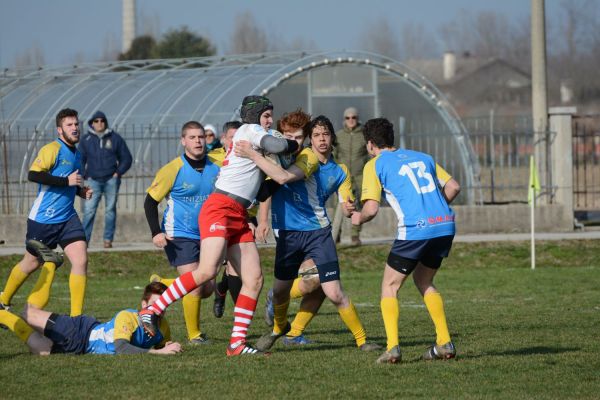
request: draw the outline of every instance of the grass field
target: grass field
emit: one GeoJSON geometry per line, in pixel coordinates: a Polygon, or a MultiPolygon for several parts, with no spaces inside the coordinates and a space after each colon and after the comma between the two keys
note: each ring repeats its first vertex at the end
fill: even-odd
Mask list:
{"type": "MultiPolygon", "coordinates": [[[[318,343],[302,348],[288,348],[277,342],[270,357],[226,358],[225,351],[231,326],[232,307],[229,299],[225,316],[219,320],[212,316],[212,298],[202,302],[203,330],[213,341],[213,345],[198,347],[185,346],[184,354],[173,356],[53,356],[40,358],[29,355],[24,345],[8,331],[0,330],[0,398],[142,398],[303,399],[338,398],[424,398],[597,399],[600,395],[600,291],[598,287],[600,271],[600,241],[541,242],[538,246],[538,270],[529,270],[528,243],[456,244],[435,283],[444,296],[451,334],[458,350],[458,359],[445,362],[422,362],[419,357],[434,340],[433,327],[413,283],[409,282],[400,292],[400,337],[404,360],[399,365],[378,365],[374,363],[379,353],[360,353],[331,304],[326,304],[307,330],[307,336],[318,343]]],[[[169,275],[165,257],[159,252],[110,253],[90,254],[89,282],[85,312],[103,320],[110,319],[118,309],[139,305],[140,289],[153,271],[169,275]]],[[[385,346],[385,334],[379,310],[379,285],[388,245],[340,249],[343,285],[356,305],[370,339],[385,346]]],[[[59,269],[48,309],[58,312],[68,312],[68,266],[59,269]]],[[[176,339],[185,340],[181,309],[178,303],[169,309],[168,316],[176,339]]],[[[251,343],[268,330],[262,318],[265,296],[261,297],[256,319],[251,327],[251,343]]],[[[271,283],[273,250],[264,248],[261,252],[267,284],[271,283]]],[[[3,284],[18,257],[0,257],[0,279],[3,284]]],[[[30,279],[14,298],[15,310],[21,308],[35,279],[30,279]]],[[[291,310],[297,310],[297,303],[292,303],[291,310]]]]}

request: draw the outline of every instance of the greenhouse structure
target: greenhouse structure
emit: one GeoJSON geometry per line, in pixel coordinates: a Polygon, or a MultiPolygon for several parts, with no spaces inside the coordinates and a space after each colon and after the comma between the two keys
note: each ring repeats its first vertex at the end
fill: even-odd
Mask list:
{"type": "Polygon", "coordinates": [[[423,76],[399,62],[373,53],[353,51],[332,52],[293,52],[181,59],[129,61],[3,71],[0,78],[0,163],[2,170],[0,181],[0,212],[7,214],[27,213],[38,187],[27,183],[27,172],[39,148],[56,137],[55,116],[60,109],[67,107],[79,110],[83,134],[87,128],[87,120],[98,109],[108,116],[109,126],[125,137],[134,158],[133,167],[123,178],[118,209],[128,212],[142,212],[145,192],[157,170],[181,152],[179,137],[182,124],[192,119],[219,127],[227,121],[239,119],[239,106],[243,97],[250,94],[267,95],[275,105],[274,119],[286,112],[301,108],[314,116],[324,114],[332,120],[336,129],[342,128],[343,110],[351,106],[358,108],[362,123],[373,117],[384,116],[394,123],[397,145],[429,153],[460,182],[463,189],[459,202],[463,204],[479,203],[479,165],[465,129],[453,108],[440,92],[423,76]]]}

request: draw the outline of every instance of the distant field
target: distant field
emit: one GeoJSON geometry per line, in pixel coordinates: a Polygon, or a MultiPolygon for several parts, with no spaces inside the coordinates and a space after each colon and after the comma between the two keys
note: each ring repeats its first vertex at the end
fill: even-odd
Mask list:
{"type": "MultiPolygon", "coordinates": [[[[456,244],[448,261],[444,264],[436,282],[444,297],[451,334],[458,350],[458,358],[452,361],[425,363],[418,358],[435,339],[433,327],[414,285],[410,281],[400,292],[400,339],[404,360],[400,365],[378,365],[374,363],[380,353],[362,353],[354,347],[353,339],[330,304],[326,304],[307,330],[307,336],[318,343],[303,348],[287,348],[278,343],[270,357],[226,358],[225,351],[231,327],[232,305],[228,299],[226,314],[220,321],[212,316],[212,297],[202,303],[203,330],[214,343],[203,347],[185,346],[185,352],[177,356],[55,356],[40,358],[29,355],[25,347],[9,331],[0,330],[0,399],[87,398],[133,399],[180,398],[234,399],[417,398],[597,399],[600,392],[600,343],[598,337],[600,330],[600,241],[541,242],[537,248],[537,271],[529,270],[528,243],[456,244]]],[[[110,319],[118,309],[138,306],[141,290],[151,273],[170,274],[165,258],[161,252],[90,253],[89,286],[85,311],[103,320],[110,319]]],[[[387,245],[340,249],[343,286],[354,301],[371,340],[385,346],[385,335],[379,308],[379,288],[383,264],[387,256],[387,245]]],[[[68,312],[68,265],[59,269],[48,309],[58,312],[68,312]]],[[[178,303],[169,309],[168,315],[176,340],[185,340],[181,309],[178,303]]],[[[268,330],[263,319],[264,300],[263,295],[251,329],[251,343],[268,330]]],[[[272,280],[273,249],[261,249],[267,286],[272,280]]],[[[2,286],[18,257],[0,257],[0,281],[2,286]]],[[[14,298],[15,310],[21,308],[35,279],[30,279],[14,298]]],[[[297,310],[297,303],[292,303],[291,311],[297,310]]]]}

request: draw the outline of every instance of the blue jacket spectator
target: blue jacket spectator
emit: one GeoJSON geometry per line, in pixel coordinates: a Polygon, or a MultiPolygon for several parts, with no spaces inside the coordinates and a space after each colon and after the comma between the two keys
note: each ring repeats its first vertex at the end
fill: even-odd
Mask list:
{"type": "Polygon", "coordinates": [[[88,120],[88,132],[82,139],[79,145],[79,151],[81,152],[84,177],[86,179],[90,178],[102,182],[108,181],[116,172],[120,177],[126,173],[130,168],[132,164],[132,156],[123,138],[116,132],[109,128],[107,118],[103,112],[98,111],[88,120]],[[94,120],[104,120],[104,130],[98,130],[98,125],[94,130],[94,120]]]}
{"type": "Polygon", "coordinates": [[[106,116],[103,112],[98,111],[88,120],[88,132],[80,142],[79,147],[82,157],[83,174],[88,184],[93,190],[92,198],[84,202],[84,211],[83,224],[88,244],[91,238],[96,211],[103,194],[105,195],[105,209],[104,248],[111,248],[115,230],[116,220],[116,208],[117,198],[122,176],[128,171],[132,163],[132,157],[125,141],[120,135],[109,128],[106,116]]]}

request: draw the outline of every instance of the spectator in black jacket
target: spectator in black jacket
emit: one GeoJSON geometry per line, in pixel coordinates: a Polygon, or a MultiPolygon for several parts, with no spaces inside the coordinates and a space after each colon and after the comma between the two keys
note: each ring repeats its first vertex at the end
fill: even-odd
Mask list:
{"type": "Polygon", "coordinates": [[[82,139],[79,145],[79,150],[82,156],[82,166],[84,170],[84,177],[87,181],[87,185],[93,189],[93,195],[91,199],[84,202],[84,208],[83,225],[88,243],[90,242],[97,208],[103,194],[105,198],[104,248],[111,248],[114,236],[116,221],[116,207],[121,178],[129,169],[132,163],[132,157],[125,141],[120,135],[109,128],[107,118],[103,112],[98,111],[88,120],[88,132],[82,139]]]}

